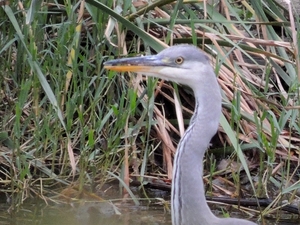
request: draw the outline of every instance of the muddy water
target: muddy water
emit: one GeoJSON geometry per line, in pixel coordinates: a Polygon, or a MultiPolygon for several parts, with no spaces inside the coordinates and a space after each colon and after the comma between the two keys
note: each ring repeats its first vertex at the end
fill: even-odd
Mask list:
{"type": "Polygon", "coordinates": [[[32,225],[36,224],[47,225],[128,225],[171,225],[170,213],[164,213],[163,207],[159,206],[142,206],[136,207],[131,205],[118,207],[107,202],[103,203],[97,202],[90,202],[58,205],[58,204],[47,205],[39,199],[37,203],[25,203],[17,212],[8,214],[7,207],[2,205],[0,215],[0,225],[8,224],[21,225],[32,225]]]}
{"type": "MultiPolygon", "coordinates": [[[[46,225],[171,225],[171,218],[170,213],[164,211],[164,207],[153,204],[149,206],[141,206],[137,207],[130,204],[124,205],[116,204],[112,204],[108,202],[90,202],[86,201],[81,203],[63,204],[55,204],[51,203],[47,205],[44,201],[38,200],[31,200],[22,205],[17,212],[12,212],[8,213],[9,209],[8,204],[0,204],[0,225],[33,225],[37,224],[46,225]]],[[[297,221],[288,220],[281,222],[277,222],[270,220],[264,224],[275,225],[283,225],[300,224],[299,220],[297,221]]]]}
{"type": "MultiPolygon", "coordinates": [[[[140,205],[136,206],[132,200],[124,201],[118,187],[114,185],[103,186],[104,189],[95,195],[94,193],[85,193],[80,200],[70,196],[67,201],[61,197],[54,197],[48,198],[44,197],[44,201],[40,198],[27,200],[20,206],[12,210],[11,205],[6,197],[0,193],[0,225],[171,225],[171,216],[169,211],[164,206],[164,199],[168,200],[170,196],[169,191],[147,190],[148,197],[151,197],[151,203],[147,200],[139,200],[140,205]],[[105,197],[106,202],[100,200],[105,197]],[[107,199],[112,199],[109,202],[107,199]]],[[[275,222],[274,220],[264,221],[266,223],[259,223],[266,225],[300,225],[300,219],[291,220],[291,214],[279,215],[279,216],[286,219],[280,222],[275,222]]],[[[223,215],[222,210],[214,205],[210,205],[217,216],[222,217],[223,215]]],[[[239,217],[243,218],[246,214],[240,214],[237,212],[230,212],[231,217],[239,217]]],[[[135,196],[142,196],[136,189],[134,192],[135,196]]],[[[66,196],[65,190],[63,195],[66,196]]],[[[56,195],[59,192],[55,191],[56,195]]],[[[55,196],[61,196],[60,194],[55,196]]]]}

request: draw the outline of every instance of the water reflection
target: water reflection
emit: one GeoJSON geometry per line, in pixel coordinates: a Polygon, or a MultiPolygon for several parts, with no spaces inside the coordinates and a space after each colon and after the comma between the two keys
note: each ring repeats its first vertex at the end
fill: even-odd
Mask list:
{"type": "MultiPolygon", "coordinates": [[[[37,224],[48,225],[58,225],[56,224],[65,225],[171,225],[171,217],[169,213],[164,210],[163,206],[153,204],[150,206],[142,206],[136,207],[129,203],[123,203],[113,204],[109,202],[86,201],[81,203],[63,204],[57,204],[47,205],[44,201],[38,200],[31,200],[25,202],[17,212],[8,213],[8,205],[5,203],[0,204],[0,225],[6,225],[10,224],[21,225],[33,225],[37,224]]],[[[269,225],[300,225],[299,219],[294,221],[290,220],[282,222],[277,222],[273,220],[269,220],[264,224],[269,225]]],[[[232,216],[236,217],[238,216],[234,215],[232,216]]]]}
{"type": "Polygon", "coordinates": [[[124,208],[121,210],[118,209],[106,202],[87,202],[83,204],[60,205],[48,206],[41,202],[37,204],[27,204],[25,203],[19,211],[15,213],[8,214],[7,207],[5,211],[3,205],[1,206],[0,221],[1,225],[7,224],[26,225],[40,224],[47,225],[84,225],[82,224],[91,225],[141,225],[171,225],[170,213],[165,213],[163,207],[134,207],[124,208]]]}

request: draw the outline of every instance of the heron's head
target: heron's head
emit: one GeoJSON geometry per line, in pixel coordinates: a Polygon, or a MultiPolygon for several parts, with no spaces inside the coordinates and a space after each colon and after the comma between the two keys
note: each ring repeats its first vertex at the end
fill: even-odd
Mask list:
{"type": "Polygon", "coordinates": [[[196,89],[196,85],[207,82],[208,76],[215,80],[215,75],[208,58],[201,50],[196,47],[192,45],[178,45],[167,48],[156,55],[140,57],[126,58],[114,60],[109,61],[104,64],[104,68],[117,71],[128,71],[141,73],[145,75],[150,76],[157,77],[165,80],[169,80],[186,85],[196,89]]]}

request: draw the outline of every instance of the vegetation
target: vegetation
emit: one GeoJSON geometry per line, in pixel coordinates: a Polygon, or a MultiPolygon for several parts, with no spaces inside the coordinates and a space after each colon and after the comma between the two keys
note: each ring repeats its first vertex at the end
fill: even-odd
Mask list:
{"type": "Polygon", "coordinates": [[[280,208],[284,199],[287,205],[293,202],[299,194],[299,150],[300,142],[299,97],[300,65],[299,40],[300,19],[292,7],[286,9],[273,0],[221,1],[204,2],[200,1],[159,1],[151,3],[126,1],[122,2],[87,0],[73,3],[69,0],[48,2],[36,1],[2,2],[0,13],[0,62],[2,70],[0,78],[1,89],[0,96],[0,183],[1,189],[13,198],[12,204],[17,205],[33,194],[43,197],[50,196],[64,188],[73,187],[81,194],[86,184],[94,189],[111,180],[118,179],[131,195],[129,178],[145,184],[154,179],[171,179],[172,169],[172,160],[179,138],[193,111],[193,95],[187,87],[128,74],[121,76],[103,69],[103,62],[115,57],[156,53],[169,45],[188,43],[196,45],[210,55],[223,92],[223,114],[220,128],[207,155],[209,193],[215,192],[231,195],[239,195],[241,174],[245,173],[251,187],[249,195],[274,199],[265,210],[261,209],[260,216],[272,213],[280,208]],[[222,175],[229,187],[239,187],[225,193],[213,184],[212,180],[222,175]],[[47,188],[55,186],[55,190],[47,188]]]}

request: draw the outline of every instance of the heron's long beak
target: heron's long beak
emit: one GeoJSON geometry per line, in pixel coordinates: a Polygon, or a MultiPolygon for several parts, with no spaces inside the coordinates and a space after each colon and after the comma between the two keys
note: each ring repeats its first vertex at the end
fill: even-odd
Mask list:
{"type": "Polygon", "coordinates": [[[137,72],[154,73],[158,73],[161,68],[167,66],[167,62],[156,55],[152,56],[136,57],[131,58],[127,58],[119,59],[108,61],[104,63],[104,68],[111,70],[122,72],[126,71],[137,72]]]}

